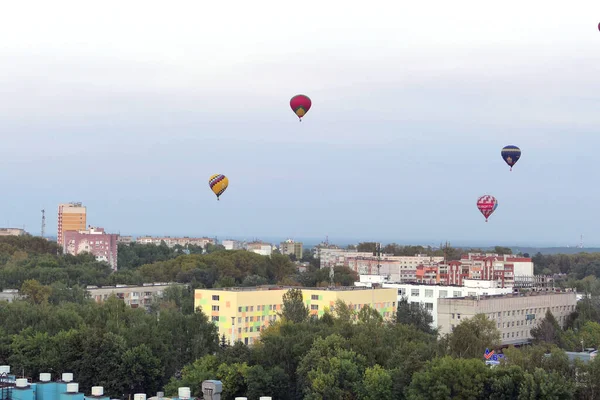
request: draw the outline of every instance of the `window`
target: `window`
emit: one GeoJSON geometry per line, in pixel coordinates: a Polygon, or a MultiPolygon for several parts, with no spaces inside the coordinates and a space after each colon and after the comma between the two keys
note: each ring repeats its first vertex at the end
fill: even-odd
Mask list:
{"type": "Polygon", "coordinates": [[[452,319],[456,318],[455,317],[455,315],[453,312],[452,314],[452,319]]]}
{"type": "Polygon", "coordinates": [[[212,307],[212,311],[219,311],[219,306],[217,305],[213,305],[212,307]]]}
{"type": "Polygon", "coordinates": [[[242,318],[240,317],[238,317],[238,324],[241,324],[242,320],[242,318]]]}
{"type": "Polygon", "coordinates": [[[427,310],[432,311],[433,309],[433,303],[425,303],[426,308],[427,310]]]}
{"type": "Polygon", "coordinates": [[[429,297],[429,298],[433,297],[433,290],[431,289],[426,289],[425,292],[425,297],[429,297]]]}
{"type": "Polygon", "coordinates": [[[213,301],[219,301],[220,297],[219,295],[213,295],[212,298],[213,301]]]}
{"type": "Polygon", "coordinates": [[[271,312],[272,308],[272,305],[269,305],[269,309],[271,312]]]}
{"type": "Polygon", "coordinates": [[[254,317],[252,316],[250,316],[250,322],[253,322],[254,321],[254,317]]]}
{"type": "Polygon", "coordinates": [[[411,289],[411,296],[415,296],[418,297],[419,295],[419,289],[411,289]]]}
{"type": "Polygon", "coordinates": [[[250,312],[253,312],[254,310],[254,306],[250,306],[250,312]]]}
{"type": "Polygon", "coordinates": [[[460,291],[453,291],[453,297],[462,297],[462,292],[460,291]]]}
{"type": "Polygon", "coordinates": [[[447,290],[440,290],[439,293],[439,298],[447,298],[448,292],[447,290]]]}
{"type": "Polygon", "coordinates": [[[219,317],[217,316],[212,316],[212,318],[211,318],[213,322],[217,322],[219,321],[219,317]]]}
{"type": "Polygon", "coordinates": [[[475,296],[478,294],[475,292],[468,292],[468,296],[475,296]]]}
{"type": "Polygon", "coordinates": [[[250,327],[249,330],[249,332],[253,332],[253,327],[250,327]]]}
{"type": "Polygon", "coordinates": [[[457,319],[460,319],[460,313],[457,314],[457,319]]]}
{"type": "Polygon", "coordinates": [[[318,295],[311,295],[311,300],[316,300],[320,299],[318,297],[318,295]]]}
{"type": "Polygon", "coordinates": [[[313,305],[315,304],[311,305],[311,310],[318,310],[318,305],[313,305]]]}
{"type": "Polygon", "coordinates": [[[238,307],[238,312],[242,312],[242,307],[238,307]]]}
{"type": "Polygon", "coordinates": [[[249,317],[245,317],[245,322],[248,323],[249,321],[249,317]]]}

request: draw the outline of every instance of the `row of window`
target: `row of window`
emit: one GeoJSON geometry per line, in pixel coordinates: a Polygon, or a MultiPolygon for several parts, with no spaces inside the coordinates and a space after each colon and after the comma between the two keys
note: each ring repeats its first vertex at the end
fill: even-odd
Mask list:
{"type": "MultiPolygon", "coordinates": [[[[491,313],[487,316],[491,319],[499,318],[503,316],[506,317],[512,316],[533,315],[540,313],[545,312],[544,307],[538,308],[524,309],[518,310],[504,311],[495,313],[491,313]]],[[[575,310],[575,305],[567,305],[565,306],[555,306],[545,309],[554,312],[571,312],[575,310]]]]}

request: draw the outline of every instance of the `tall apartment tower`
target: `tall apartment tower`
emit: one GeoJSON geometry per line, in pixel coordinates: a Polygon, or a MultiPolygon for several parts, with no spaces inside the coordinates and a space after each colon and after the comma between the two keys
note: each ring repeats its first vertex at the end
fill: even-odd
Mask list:
{"type": "Polygon", "coordinates": [[[57,241],[60,246],[63,246],[64,242],[64,232],[69,231],[75,231],[86,230],[86,207],[82,206],[82,203],[78,202],[74,202],[72,203],[65,203],[59,204],[58,211],[58,228],[57,241]]]}

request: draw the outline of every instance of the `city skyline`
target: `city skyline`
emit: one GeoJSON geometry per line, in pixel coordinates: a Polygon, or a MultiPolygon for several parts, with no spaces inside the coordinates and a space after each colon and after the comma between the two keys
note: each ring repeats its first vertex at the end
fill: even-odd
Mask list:
{"type": "Polygon", "coordinates": [[[7,168],[0,170],[4,191],[0,201],[0,220],[39,233],[42,209],[47,209],[47,234],[52,234],[57,222],[52,212],[57,204],[74,199],[87,205],[89,221],[111,232],[150,234],[317,238],[433,243],[446,241],[461,243],[576,245],[582,233],[587,246],[600,246],[600,233],[595,232],[600,188],[590,184],[596,165],[598,111],[600,40],[594,15],[600,13],[600,2],[585,0],[566,8],[557,1],[506,2],[492,10],[477,1],[463,0],[458,13],[456,3],[416,4],[395,11],[374,3],[346,7],[344,2],[309,2],[301,13],[291,4],[239,4],[235,13],[225,4],[180,3],[166,7],[151,2],[123,4],[108,0],[101,9],[76,2],[41,4],[34,16],[26,4],[9,3],[0,31],[7,40],[0,52],[3,68],[0,83],[10,95],[0,99],[0,121],[4,132],[0,154],[7,168]],[[313,105],[301,124],[289,107],[289,98],[300,93],[310,96],[313,105]],[[500,205],[486,224],[474,203],[483,194],[493,194],[500,205]],[[511,173],[499,155],[503,145],[518,145],[524,153],[511,173]],[[207,180],[214,173],[226,174],[230,186],[217,202],[207,180]]]}

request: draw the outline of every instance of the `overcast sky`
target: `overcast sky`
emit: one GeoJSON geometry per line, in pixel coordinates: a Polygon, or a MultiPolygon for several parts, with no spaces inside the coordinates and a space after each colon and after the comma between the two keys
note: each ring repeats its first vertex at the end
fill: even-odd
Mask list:
{"type": "Polygon", "coordinates": [[[0,12],[0,182],[0,227],[9,224],[39,234],[42,207],[47,211],[47,233],[56,235],[57,203],[81,200],[88,209],[88,223],[120,234],[144,234],[273,237],[351,239],[430,243],[467,241],[512,244],[575,245],[583,233],[587,245],[600,245],[600,196],[598,150],[600,143],[600,0],[507,0],[495,3],[478,0],[394,1],[138,1],[57,1],[9,1],[0,12]],[[300,124],[289,107],[289,99],[300,92],[311,97],[314,105],[300,124]],[[218,203],[208,186],[208,177],[216,172],[228,175],[231,184],[218,203]],[[500,204],[487,224],[475,205],[479,195],[493,194],[500,204]],[[512,173],[499,155],[502,146],[517,144],[524,153],[512,173]]]}

